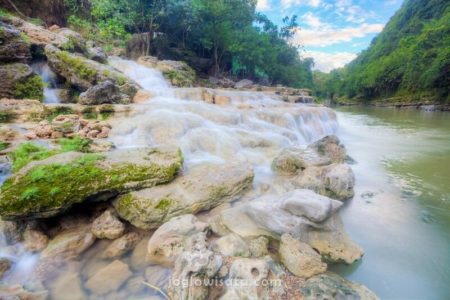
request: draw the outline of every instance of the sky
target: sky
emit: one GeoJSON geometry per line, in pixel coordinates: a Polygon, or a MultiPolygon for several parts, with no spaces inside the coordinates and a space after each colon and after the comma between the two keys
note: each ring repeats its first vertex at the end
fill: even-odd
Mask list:
{"type": "Polygon", "coordinates": [[[342,67],[356,57],[358,53],[367,48],[374,37],[380,32],[389,20],[400,7],[404,0],[274,0],[258,0],[257,10],[266,15],[277,25],[281,25],[283,17],[297,15],[300,27],[295,33],[291,43],[302,46],[301,57],[313,57],[316,63],[314,68],[328,73],[333,69],[342,67]]]}

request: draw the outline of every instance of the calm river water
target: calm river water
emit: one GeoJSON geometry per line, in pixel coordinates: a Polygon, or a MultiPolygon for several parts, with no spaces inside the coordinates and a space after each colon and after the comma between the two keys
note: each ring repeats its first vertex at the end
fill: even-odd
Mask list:
{"type": "Polygon", "coordinates": [[[359,264],[350,267],[338,266],[333,269],[353,280],[363,283],[371,289],[382,299],[450,299],[450,113],[431,112],[382,108],[338,108],[338,117],[340,125],[339,136],[347,148],[349,154],[355,161],[353,167],[357,180],[354,199],[348,202],[342,213],[346,227],[352,238],[365,249],[365,256],[359,264]]]}

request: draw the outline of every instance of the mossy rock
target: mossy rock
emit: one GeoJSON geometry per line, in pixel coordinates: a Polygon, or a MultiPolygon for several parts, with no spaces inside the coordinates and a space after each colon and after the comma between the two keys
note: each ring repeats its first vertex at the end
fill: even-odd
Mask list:
{"type": "Polygon", "coordinates": [[[121,92],[132,98],[137,92],[139,85],[127,77],[122,73],[109,66],[86,58],[80,55],[73,54],[66,51],[62,51],[55,47],[48,44],[45,48],[45,54],[47,57],[50,68],[58,75],[65,78],[69,84],[82,91],[85,91],[94,86],[106,81],[111,81],[117,85],[121,92]]]}
{"type": "Polygon", "coordinates": [[[10,63],[12,64],[0,65],[0,78],[2,78],[2,83],[0,86],[0,98],[30,99],[33,99],[42,101],[44,95],[43,94],[44,84],[41,77],[35,74],[31,67],[25,64],[19,63],[10,63]]]}
{"type": "Polygon", "coordinates": [[[116,200],[114,204],[117,211],[120,216],[131,223],[135,226],[144,229],[155,229],[172,218],[178,216],[185,214],[194,214],[202,211],[211,209],[221,204],[238,199],[252,184],[254,176],[253,170],[251,166],[246,164],[236,164],[226,165],[206,164],[193,167],[169,184],[141,190],[122,195],[116,200]]]}
{"type": "Polygon", "coordinates": [[[182,165],[182,157],[177,149],[148,148],[143,149],[121,150],[100,155],[94,154],[85,154],[74,152],[59,154],[40,161],[32,162],[8,179],[1,188],[0,201],[0,216],[6,220],[45,218],[51,217],[61,214],[75,204],[90,200],[108,199],[112,196],[169,182],[173,179],[182,165]]]}

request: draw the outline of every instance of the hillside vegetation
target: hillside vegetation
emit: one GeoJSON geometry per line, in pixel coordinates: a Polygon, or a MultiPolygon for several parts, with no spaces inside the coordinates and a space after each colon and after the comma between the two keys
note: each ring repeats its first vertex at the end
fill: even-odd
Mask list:
{"type": "Polygon", "coordinates": [[[344,68],[332,71],[329,75],[317,71],[314,75],[316,88],[318,96],[325,98],[338,99],[353,99],[359,101],[368,101],[376,99],[387,99],[391,101],[416,102],[420,101],[449,102],[450,70],[450,2],[446,0],[406,0],[400,10],[394,15],[381,34],[373,40],[369,48],[361,53],[358,57],[344,68]]]}

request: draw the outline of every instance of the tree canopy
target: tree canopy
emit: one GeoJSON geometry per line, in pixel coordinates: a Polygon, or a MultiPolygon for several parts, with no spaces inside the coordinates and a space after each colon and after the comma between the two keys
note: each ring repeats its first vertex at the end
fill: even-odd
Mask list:
{"type": "Polygon", "coordinates": [[[132,34],[147,34],[146,54],[162,55],[168,58],[209,62],[208,72],[215,75],[222,74],[235,76],[239,78],[248,78],[274,84],[281,84],[294,87],[312,87],[312,60],[301,58],[297,47],[291,45],[288,41],[298,24],[295,16],[291,18],[284,18],[282,27],[277,26],[265,16],[255,11],[257,0],[64,0],[70,12],[69,23],[80,31],[107,44],[115,41],[126,42],[132,34]]]}

